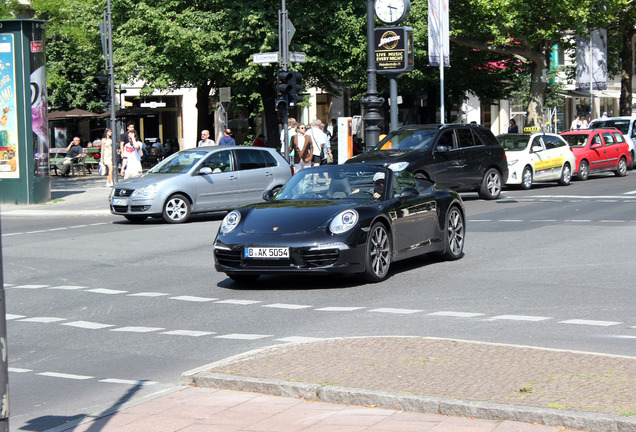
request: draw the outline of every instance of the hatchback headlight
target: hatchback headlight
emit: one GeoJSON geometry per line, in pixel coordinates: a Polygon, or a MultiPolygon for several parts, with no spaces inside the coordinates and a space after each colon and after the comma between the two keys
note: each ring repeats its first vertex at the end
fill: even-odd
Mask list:
{"type": "Polygon", "coordinates": [[[137,189],[133,192],[131,196],[135,197],[137,196],[141,196],[146,198],[150,198],[156,196],[158,189],[157,185],[155,184],[149,184],[137,189]]]}
{"type": "Polygon", "coordinates": [[[329,226],[330,231],[335,234],[341,234],[346,232],[350,230],[357,224],[359,217],[358,213],[354,210],[345,210],[334,217],[329,226]]]}
{"type": "Polygon", "coordinates": [[[232,211],[227,214],[224,218],[221,223],[220,232],[222,234],[227,234],[234,230],[238,225],[241,219],[241,214],[237,211],[232,211]]]}

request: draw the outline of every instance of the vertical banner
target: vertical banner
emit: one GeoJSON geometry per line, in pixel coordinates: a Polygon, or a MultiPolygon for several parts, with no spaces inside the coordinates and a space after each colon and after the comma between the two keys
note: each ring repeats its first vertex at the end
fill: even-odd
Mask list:
{"type": "Polygon", "coordinates": [[[607,31],[603,29],[591,31],[590,38],[584,38],[577,35],[576,62],[576,90],[590,91],[590,85],[592,90],[606,90],[608,77],[607,66],[607,31]]]}
{"type": "Polygon", "coordinates": [[[429,66],[440,66],[440,53],[443,57],[443,63],[444,67],[450,67],[449,52],[450,54],[449,43],[449,0],[428,0],[429,11],[428,18],[428,32],[429,36],[428,41],[429,66]]]}
{"type": "Polygon", "coordinates": [[[32,38],[29,45],[30,65],[31,108],[33,141],[34,169],[34,175],[37,177],[49,177],[49,145],[48,128],[46,70],[46,60],[44,50],[44,30],[43,26],[35,26],[32,30],[32,38]]]}
{"type": "Polygon", "coordinates": [[[7,33],[5,34],[0,34],[0,179],[7,178],[15,179],[20,177],[18,159],[19,161],[19,155],[17,143],[18,129],[16,114],[15,71],[15,47],[13,34],[7,33]]]}

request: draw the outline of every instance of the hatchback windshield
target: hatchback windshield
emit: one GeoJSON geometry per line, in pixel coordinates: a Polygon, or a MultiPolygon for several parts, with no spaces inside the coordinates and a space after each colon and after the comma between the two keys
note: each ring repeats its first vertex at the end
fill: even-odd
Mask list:
{"type": "Polygon", "coordinates": [[[583,147],[586,145],[589,135],[587,134],[565,134],[560,136],[567,141],[571,148],[572,147],[583,147]]]}
{"type": "Polygon", "coordinates": [[[385,199],[388,174],[388,170],[380,167],[371,166],[367,167],[335,165],[304,169],[292,177],[274,200],[326,200],[345,199],[378,200],[385,199]]]}
{"type": "Polygon", "coordinates": [[[498,140],[504,148],[505,151],[521,151],[527,149],[528,142],[530,137],[526,135],[504,134],[497,137],[498,140]]]}
{"type": "Polygon", "coordinates": [[[431,150],[435,138],[439,132],[436,128],[429,130],[404,130],[393,132],[386,137],[376,146],[374,150],[387,150],[391,149],[406,150],[431,150]]]}
{"type": "Polygon", "coordinates": [[[174,154],[164,160],[150,170],[148,171],[151,173],[168,173],[172,174],[177,173],[186,173],[198,162],[210,152],[202,150],[192,151],[191,150],[187,151],[184,150],[174,154]]]}

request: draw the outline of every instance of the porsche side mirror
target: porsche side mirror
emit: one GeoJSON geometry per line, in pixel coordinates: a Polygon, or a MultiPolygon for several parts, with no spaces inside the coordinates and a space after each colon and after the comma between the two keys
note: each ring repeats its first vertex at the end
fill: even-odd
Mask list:
{"type": "Polygon", "coordinates": [[[409,199],[415,198],[419,195],[419,191],[416,189],[412,187],[405,187],[401,192],[399,196],[399,199],[403,201],[409,199]]]}
{"type": "Polygon", "coordinates": [[[273,189],[269,189],[264,192],[262,197],[264,201],[268,201],[267,202],[272,200],[274,196],[274,191],[273,189]]]}

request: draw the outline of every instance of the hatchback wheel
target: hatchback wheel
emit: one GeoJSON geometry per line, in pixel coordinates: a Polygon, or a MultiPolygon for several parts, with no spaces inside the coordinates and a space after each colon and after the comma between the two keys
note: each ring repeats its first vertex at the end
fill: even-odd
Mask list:
{"type": "Polygon", "coordinates": [[[370,231],[368,240],[367,240],[365,272],[363,274],[364,279],[368,282],[377,282],[381,281],[387,277],[391,261],[391,246],[389,233],[384,225],[378,222],[373,225],[370,231]]]}
{"type": "Polygon", "coordinates": [[[454,206],[449,210],[446,218],[445,231],[445,245],[446,249],[442,255],[443,258],[447,260],[456,260],[460,258],[463,251],[465,231],[464,218],[458,207],[454,206]]]}
{"type": "Polygon", "coordinates": [[[168,199],[164,205],[163,218],[167,223],[181,223],[186,221],[190,217],[191,208],[189,200],[181,194],[175,194],[168,199]]]}
{"type": "Polygon", "coordinates": [[[502,183],[501,175],[497,169],[491,168],[486,173],[482,181],[482,184],[479,193],[480,197],[484,199],[491,200],[497,199],[501,193],[502,183]]]}
{"type": "Polygon", "coordinates": [[[528,166],[526,166],[523,171],[522,174],[521,183],[521,187],[522,189],[527,190],[531,188],[532,186],[533,176],[532,169],[528,166]]]}
{"type": "Polygon", "coordinates": [[[627,173],[627,163],[625,157],[621,157],[616,171],[615,172],[616,176],[622,177],[626,175],[627,173]]]}
{"type": "Polygon", "coordinates": [[[570,184],[571,180],[571,170],[570,165],[567,163],[563,165],[561,177],[559,181],[559,185],[566,186],[570,184]]]}
{"type": "Polygon", "coordinates": [[[580,162],[578,174],[577,175],[579,180],[580,180],[584,181],[588,179],[589,175],[589,165],[587,161],[584,160],[580,162]]]}

